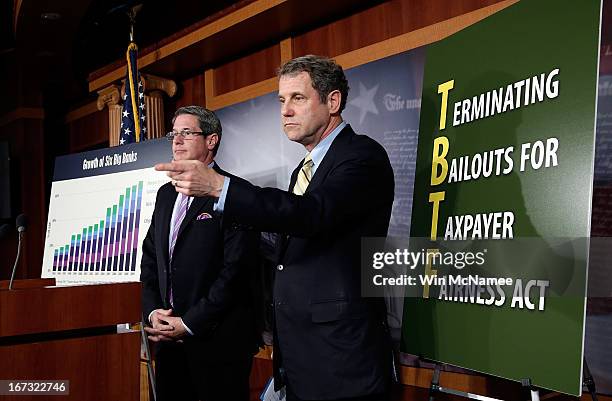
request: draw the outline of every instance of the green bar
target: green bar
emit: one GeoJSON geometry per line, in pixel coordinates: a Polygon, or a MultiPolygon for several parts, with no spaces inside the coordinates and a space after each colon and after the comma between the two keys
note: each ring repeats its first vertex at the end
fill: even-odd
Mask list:
{"type": "Polygon", "coordinates": [[[109,217],[111,216],[111,208],[109,208],[111,207],[107,208],[106,216],[109,217]]]}
{"type": "Polygon", "coordinates": [[[129,205],[130,194],[130,190],[131,189],[127,188],[126,189],[124,197],[124,203],[128,205],[129,205]]]}
{"type": "MultiPolygon", "coordinates": [[[[125,202],[128,208],[128,212],[127,210],[128,214],[129,212],[130,194],[131,194],[130,187],[126,188],[125,198],[125,202]]],[[[125,219],[125,216],[124,217],[125,219]]]]}

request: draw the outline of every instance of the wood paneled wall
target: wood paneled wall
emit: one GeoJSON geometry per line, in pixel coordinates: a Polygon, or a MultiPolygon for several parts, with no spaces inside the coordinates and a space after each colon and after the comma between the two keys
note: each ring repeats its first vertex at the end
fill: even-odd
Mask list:
{"type": "Polygon", "coordinates": [[[67,121],[69,140],[69,147],[70,153],[78,152],[84,150],[101,146],[108,145],[109,137],[109,128],[108,107],[100,111],[96,110],[89,113],[90,114],[77,115],[69,121],[67,121]]]}
{"type": "Polygon", "coordinates": [[[305,33],[294,38],[294,51],[296,55],[311,54],[323,54],[333,57],[407,33],[499,2],[499,0],[439,1],[422,0],[393,0],[376,6],[367,10],[305,33]]]}
{"type": "MultiPolygon", "coordinates": [[[[276,90],[276,71],[282,62],[294,57],[309,54],[318,54],[336,58],[339,63],[348,68],[424,45],[440,39],[465,27],[515,2],[517,0],[475,0],[450,2],[442,0],[391,0],[352,15],[313,29],[300,33],[264,48],[206,70],[205,75],[206,88],[204,104],[211,109],[217,109],[276,90]]],[[[181,99],[176,103],[184,103],[181,99]]]]}
{"type": "MultiPolygon", "coordinates": [[[[184,106],[195,104],[201,105],[205,104],[205,90],[204,73],[181,81],[179,85],[179,96],[174,100],[170,100],[170,102],[174,102],[174,107],[166,107],[167,114],[172,115],[175,109],[184,106]]],[[[167,125],[170,124],[168,120],[167,125]]]]}
{"type": "Polygon", "coordinates": [[[276,44],[272,46],[224,64],[214,70],[214,95],[224,94],[260,81],[275,77],[276,70],[279,66],[280,56],[280,44],[276,44]]]}

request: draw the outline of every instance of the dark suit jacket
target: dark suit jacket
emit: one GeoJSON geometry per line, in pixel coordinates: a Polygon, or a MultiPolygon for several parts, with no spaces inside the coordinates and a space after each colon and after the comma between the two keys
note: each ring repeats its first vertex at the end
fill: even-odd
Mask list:
{"type": "Polygon", "coordinates": [[[263,231],[274,231],[286,234],[280,242],[274,288],[275,336],[274,360],[276,385],[281,383],[285,376],[295,394],[302,399],[321,399],[353,397],[385,391],[390,383],[391,347],[384,321],[386,317],[384,299],[361,298],[360,281],[360,253],[362,237],[386,237],[394,195],[394,177],[388,157],[382,146],[367,136],[357,135],[348,125],[335,139],[316,172],[303,197],[291,194],[301,164],[293,172],[289,191],[256,187],[242,180],[231,180],[224,209],[224,217],[252,225],[263,231]]]}
{"type": "MultiPolygon", "coordinates": [[[[184,322],[196,335],[185,337],[185,345],[196,351],[206,352],[207,358],[216,356],[225,360],[234,357],[242,357],[255,351],[257,340],[250,287],[250,280],[257,264],[258,233],[246,231],[229,225],[217,214],[213,212],[213,198],[194,198],[180,227],[173,255],[172,272],[174,315],[181,316],[184,322]],[[205,218],[197,219],[202,213],[205,218]]],[[[169,182],[158,190],[151,226],[143,243],[143,253],[141,265],[141,281],[143,285],[142,301],[145,318],[154,310],[160,308],[171,309],[168,297],[168,276],[169,262],[168,241],[170,233],[170,222],[177,193],[169,182]]],[[[220,174],[229,175],[219,169],[215,167],[220,174]]],[[[201,359],[201,353],[196,352],[197,357],[201,359]]]]}

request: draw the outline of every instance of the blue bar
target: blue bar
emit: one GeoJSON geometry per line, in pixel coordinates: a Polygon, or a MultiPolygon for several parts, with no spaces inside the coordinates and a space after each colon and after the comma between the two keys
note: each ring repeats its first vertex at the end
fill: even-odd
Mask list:
{"type": "Polygon", "coordinates": [[[110,234],[110,230],[111,222],[110,223],[112,209],[109,207],[107,209],[104,232],[104,236],[102,252],[102,256],[101,271],[107,271],[108,259],[108,251],[110,234]]]}
{"type": "Polygon", "coordinates": [[[138,185],[138,194],[136,212],[134,234],[133,247],[131,268],[134,272],[136,269],[136,262],[137,250],[139,234],[139,227],[141,208],[142,203],[143,181],[140,181],[138,185]]]}
{"type": "Polygon", "coordinates": [[[72,234],[71,238],[71,242],[70,253],[68,271],[73,271],[74,265],[74,261],[76,249],[76,236],[72,234]]]}

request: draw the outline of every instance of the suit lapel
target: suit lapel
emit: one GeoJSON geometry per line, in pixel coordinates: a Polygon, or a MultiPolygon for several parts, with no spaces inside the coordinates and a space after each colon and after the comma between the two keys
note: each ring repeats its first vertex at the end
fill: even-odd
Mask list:
{"type": "MultiPolygon", "coordinates": [[[[346,126],[333,141],[320,164],[316,169],[315,173],[308,186],[305,193],[307,193],[318,187],[322,183],[332,167],[334,166],[335,158],[336,154],[340,151],[344,145],[354,133],[350,125],[346,125],[346,126]]],[[[304,158],[302,160],[294,171],[293,171],[288,192],[292,193],[300,170],[304,162],[304,158]]]]}
{"type": "Polygon", "coordinates": [[[337,136],[332,143],[320,164],[316,169],[315,173],[305,192],[308,193],[315,189],[323,183],[329,172],[335,163],[335,158],[339,151],[346,142],[354,133],[350,125],[347,125],[337,136]]]}
{"type": "Polygon", "coordinates": [[[334,140],[322,160],[310,182],[310,183],[306,189],[306,193],[307,193],[315,189],[325,181],[325,178],[335,163],[336,156],[341,150],[343,145],[349,140],[350,136],[355,134],[350,125],[347,125],[338,135],[334,140]]]}
{"type": "Polygon", "coordinates": [[[193,222],[200,211],[204,209],[208,209],[209,203],[212,203],[212,198],[208,197],[194,197],[191,204],[188,209],[179,229],[177,236],[177,241],[187,226],[193,222]]]}

